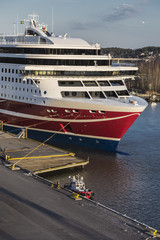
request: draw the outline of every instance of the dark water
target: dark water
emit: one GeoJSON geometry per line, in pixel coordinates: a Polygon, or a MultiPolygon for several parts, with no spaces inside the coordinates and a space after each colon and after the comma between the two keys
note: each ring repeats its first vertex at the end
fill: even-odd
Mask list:
{"type": "Polygon", "coordinates": [[[117,153],[95,152],[95,151],[72,149],[73,152],[76,152],[77,156],[87,159],[88,156],[91,163],[82,170],[69,171],[57,174],[53,173],[48,178],[53,181],[59,180],[62,186],[65,182],[69,182],[68,177],[70,175],[75,175],[79,173],[84,179],[87,186],[95,192],[95,196],[94,199],[103,204],[131,217],[160,230],[160,102],[155,106],[149,104],[147,108],[132,126],[120,142],[117,153]]]}

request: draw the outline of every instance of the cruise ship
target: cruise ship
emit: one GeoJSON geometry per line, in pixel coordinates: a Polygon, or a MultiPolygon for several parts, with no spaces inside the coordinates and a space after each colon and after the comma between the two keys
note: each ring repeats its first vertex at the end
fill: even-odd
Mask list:
{"type": "Polygon", "coordinates": [[[115,151],[120,140],[147,105],[146,101],[138,97],[130,95],[125,84],[125,80],[129,78],[134,79],[135,74],[138,69],[134,66],[113,66],[111,55],[101,55],[101,49],[99,44],[92,45],[82,39],[68,37],[66,33],[62,36],[56,36],[48,31],[44,24],[40,24],[38,16],[33,14],[28,17],[27,24],[24,31],[24,35],[16,34],[12,36],[6,35],[0,35],[0,119],[3,124],[3,129],[13,132],[17,132],[24,128],[27,129],[28,137],[43,141],[47,140],[49,144],[62,145],[74,145],[83,146],[110,151],[115,151]]]}

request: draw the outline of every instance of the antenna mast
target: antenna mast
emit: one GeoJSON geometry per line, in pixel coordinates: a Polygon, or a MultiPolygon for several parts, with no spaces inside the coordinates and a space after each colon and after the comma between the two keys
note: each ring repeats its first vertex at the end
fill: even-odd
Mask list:
{"type": "Polygon", "coordinates": [[[53,34],[53,6],[52,8],[52,36],[53,34]]]}

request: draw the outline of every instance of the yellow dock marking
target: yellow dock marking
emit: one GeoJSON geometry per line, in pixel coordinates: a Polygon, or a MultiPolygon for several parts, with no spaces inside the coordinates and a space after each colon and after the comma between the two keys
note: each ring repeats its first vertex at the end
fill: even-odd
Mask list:
{"type": "Polygon", "coordinates": [[[11,161],[23,159],[23,160],[28,159],[43,158],[49,158],[53,157],[51,158],[56,157],[62,157],[71,156],[75,156],[75,154],[73,153],[68,153],[68,154],[54,155],[39,156],[25,157],[14,158],[10,158],[7,160],[11,161]]]}
{"type": "Polygon", "coordinates": [[[89,162],[90,161],[87,161],[78,163],[73,163],[69,164],[71,163],[61,166],[57,167],[53,167],[46,169],[39,170],[35,171],[32,172],[35,174],[39,174],[47,172],[59,170],[63,169],[70,168],[74,167],[87,165],[89,162]]]}

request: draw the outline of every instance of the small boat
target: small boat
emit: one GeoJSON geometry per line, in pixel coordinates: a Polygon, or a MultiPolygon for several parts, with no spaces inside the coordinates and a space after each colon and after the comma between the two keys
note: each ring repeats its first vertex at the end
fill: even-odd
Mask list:
{"type": "Polygon", "coordinates": [[[83,177],[80,177],[78,174],[75,178],[75,176],[72,177],[70,184],[65,184],[64,187],[65,187],[76,193],[81,195],[89,199],[91,199],[94,194],[93,191],[90,190],[85,187],[85,184],[83,180],[83,177]]]}

